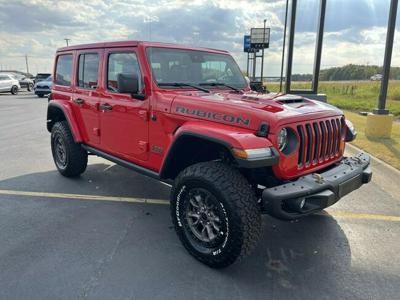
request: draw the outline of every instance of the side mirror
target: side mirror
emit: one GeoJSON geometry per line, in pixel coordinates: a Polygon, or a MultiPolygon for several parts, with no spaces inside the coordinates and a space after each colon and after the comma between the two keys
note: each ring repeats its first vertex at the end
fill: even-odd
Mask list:
{"type": "Polygon", "coordinates": [[[133,73],[120,73],[117,75],[118,91],[120,93],[127,93],[132,95],[132,97],[140,100],[144,100],[144,95],[140,94],[139,93],[139,79],[137,74],[133,73]]]}

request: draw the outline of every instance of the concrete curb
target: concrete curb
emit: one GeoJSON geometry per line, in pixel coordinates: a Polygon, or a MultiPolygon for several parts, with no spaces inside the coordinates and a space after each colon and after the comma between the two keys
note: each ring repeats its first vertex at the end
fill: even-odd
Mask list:
{"type": "Polygon", "coordinates": [[[395,199],[400,200],[400,186],[398,182],[400,177],[400,171],[381,160],[375,157],[369,153],[353,145],[346,144],[346,151],[349,155],[353,155],[359,152],[364,152],[370,155],[371,159],[371,166],[373,171],[372,180],[373,182],[390,195],[395,199]]]}
{"type": "Polygon", "coordinates": [[[375,161],[375,164],[379,164],[389,169],[393,172],[396,173],[397,176],[400,176],[400,170],[397,169],[385,162],[378,158],[374,156],[370,153],[358,147],[351,144],[346,143],[346,151],[347,149],[348,151],[347,147],[349,147],[352,153],[363,152],[367,153],[371,158],[371,160],[375,161]]]}

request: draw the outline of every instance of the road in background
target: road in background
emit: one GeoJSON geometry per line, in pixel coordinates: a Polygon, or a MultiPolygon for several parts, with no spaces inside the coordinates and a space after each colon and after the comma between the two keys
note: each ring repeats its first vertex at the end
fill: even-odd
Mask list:
{"type": "Polygon", "coordinates": [[[349,195],[324,213],[291,222],[283,222],[264,216],[264,233],[258,246],[250,257],[226,269],[213,270],[194,260],[185,250],[176,236],[171,224],[168,205],[159,200],[168,200],[169,187],[99,158],[90,156],[88,170],[78,179],[68,179],[59,175],[53,163],[50,150],[50,137],[45,127],[47,100],[23,93],[17,96],[0,95],[0,299],[266,299],[396,299],[400,293],[400,264],[397,258],[400,251],[400,201],[396,187],[387,188],[382,178],[395,176],[382,166],[376,166],[377,180],[349,195]],[[125,201],[148,199],[151,204],[109,201],[101,196],[124,197],[125,201]],[[77,194],[98,196],[87,196],[73,197],[77,194]]]}

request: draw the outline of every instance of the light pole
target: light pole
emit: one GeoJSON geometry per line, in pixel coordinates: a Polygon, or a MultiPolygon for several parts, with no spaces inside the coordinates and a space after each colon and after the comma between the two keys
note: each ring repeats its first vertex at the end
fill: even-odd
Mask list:
{"type": "Polygon", "coordinates": [[[263,22],[264,23],[263,30],[263,42],[262,51],[261,68],[261,84],[263,81],[263,75],[264,59],[264,45],[266,41],[265,41],[266,25],[266,21],[268,20],[264,19],[263,22]]]}
{"type": "Polygon", "coordinates": [[[388,85],[392,54],[393,47],[393,43],[396,21],[396,17],[398,4],[398,0],[392,0],[391,2],[389,16],[386,43],[383,70],[383,75],[379,97],[378,108],[373,110],[373,114],[389,114],[389,110],[386,109],[386,102],[388,85]]]}
{"type": "Polygon", "coordinates": [[[69,41],[72,39],[66,38],[63,39],[66,41],[67,48],[69,45],[69,41]]]}
{"type": "Polygon", "coordinates": [[[285,20],[284,27],[283,37],[282,54],[281,68],[280,81],[280,86],[279,91],[282,92],[283,71],[284,67],[285,54],[286,40],[287,19],[288,14],[288,10],[289,0],[286,0],[285,20]]]}
{"type": "Polygon", "coordinates": [[[377,138],[390,138],[393,124],[393,115],[389,114],[389,110],[386,107],[386,102],[388,85],[392,54],[394,34],[395,30],[397,9],[398,5],[398,0],[391,0],[388,24],[386,40],[385,54],[384,58],[383,73],[378,103],[378,107],[374,109],[372,115],[371,113],[367,115],[367,119],[365,131],[366,136],[377,138]]]}

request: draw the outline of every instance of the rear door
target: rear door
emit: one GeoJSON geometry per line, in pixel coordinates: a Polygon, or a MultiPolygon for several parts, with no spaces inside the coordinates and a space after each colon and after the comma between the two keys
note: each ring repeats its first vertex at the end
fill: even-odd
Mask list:
{"type": "Polygon", "coordinates": [[[9,75],[5,75],[6,78],[4,82],[4,90],[9,91],[10,91],[12,86],[13,86],[13,78],[9,75]]]}
{"type": "Polygon", "coordinates": [[[76,59],[76,83],[75,90],[72,101],[75,115],[80,119],[80,128],[86,144],[96,146],[100,143],[100,131],[99,108],[100,99],[98,89],[100,64],[103,52],[101,49],[93,49],[95,50],[77,52],[76,59]]]}
{"type": "Polygon", "coordinates": [[[139,88],[142,90],[144,86],[142,74],[137,55],[136,50],[132,48],[112,49],[105,49],[104,58],[105,63],[104,68],[105,86],[101,98],[100,110],[101,130],[101,146],[102,150],[114,155],[130,161],[137,162],[143,161],[148,159],[148,119],[149,99],[141,100],[135,99],[129,94],[120,93],[118,90],[118,74],[123,73],[137,73],[140,79],[139,88]]]}

